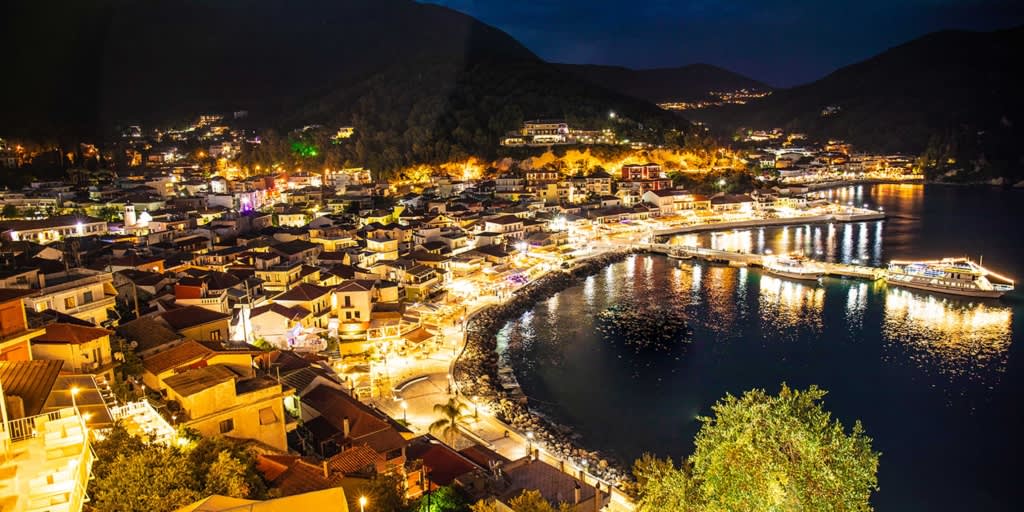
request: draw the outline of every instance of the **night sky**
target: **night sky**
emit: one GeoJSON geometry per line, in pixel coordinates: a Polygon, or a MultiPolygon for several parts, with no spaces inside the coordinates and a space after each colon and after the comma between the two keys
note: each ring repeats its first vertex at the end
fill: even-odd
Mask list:
{"type": "Polygon", "coordinates": [[[470,15],[507,32],[549,62],[611,64],[637,68],[666,67],[702,62],[718,65],[776,86],[790,86],[814,80],[840,67],[868,58],[886,49],[925,34],[941,29],[996,30],[1024,24],[1024,2],[1017,0],[865,0],[853,2],[828,0],[730,0],[726,1],[618,0],[431,0],[470,15]]]}

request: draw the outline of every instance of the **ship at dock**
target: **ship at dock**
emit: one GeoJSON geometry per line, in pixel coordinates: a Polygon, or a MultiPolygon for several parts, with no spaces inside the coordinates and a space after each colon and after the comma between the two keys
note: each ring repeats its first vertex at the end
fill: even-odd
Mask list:
{"type": "Polygon", "coordinates": [[[1013,281],[992,272],[967,258],[946,258],[936,261],[894,261],[889,264],[886,273],[886,279],[889,284],[910,288],[952,295],[985,298],[998,298],[1015,289],[1013,281]]]}
{"type": "Polygon", "coordinates": [[[812,281],[816,281],[825,275],[825,270],[813,262],[811,262],[800,256],[788,256],[784,255],[774,258],[766,258],[763,262],[763,267],[767,273],[777,276],[791,279],[812,281]]]}

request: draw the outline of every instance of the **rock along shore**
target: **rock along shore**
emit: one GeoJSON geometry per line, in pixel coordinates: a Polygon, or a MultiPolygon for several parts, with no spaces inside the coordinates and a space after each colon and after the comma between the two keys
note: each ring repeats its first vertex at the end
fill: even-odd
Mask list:
{"type": "Polygon", "coordinates": [[[611,463],[598,452],[585,450],[575,445],[571,429],[556,424],[530,411],[527,406],[502,387],[499,378],[499,356],[496,351],[497,334],[507,322],[523,314],[537,302],[547,298],[577,283],[581,279],[593,274],[610,264],[620,261],[637,251],[624,250],[599,255],[587,259],[569,271],[555,271],[517,290],[510,299],[499,305],[489,307],[475,314],[467,323],[465,348],[454,365],[453,376],[463,396],[474,396],[494,412],[497,418],[522,433],[533,432],[538,444],[554,455],[586,465],[589,472],[606,481],[616,483],[629,476],[617,463],[611,463]]]}

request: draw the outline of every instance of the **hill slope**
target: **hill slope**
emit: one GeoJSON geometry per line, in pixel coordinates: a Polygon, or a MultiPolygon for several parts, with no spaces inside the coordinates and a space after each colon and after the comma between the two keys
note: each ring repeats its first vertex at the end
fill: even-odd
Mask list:
{"type": "Polygon", "coordinates": [[[575,74],[593,83],[624,94],[656,103],[672,101],[686,101],[706,99],[709,91],[731,91],[741,89],[772,90],[769,86],[753,79],[710,64],[694,64],[678,67],[636,70],[624,67],[612,66],[564,64],[557,64],[559,69],[575,74]]]}
{"type": "Polygon", "coordinates": [[[983,155],[989,164],[1019,168],[1024,119],[1021,76],[1015,68],[1024,48],[1024,28],[984,33],[955,31],[933,33],[886,51],[868,60],[842,68],[815,82],[776,92],[761,101],[693,112],[691,116],[723,130],[740,127],[785,127],[821,137],[844,138],[864,148],[882,151],[901,151],[919,154],[927,150],[958,161],[983,155]],[[833,115],[822,116],[822,110],[828,106],[839,107],[833,115]]]}
{"type": "Polygon", "coordinates": [[[502,132],[533,116],[559,116],[585,123],[614,109],[640,121],[686,124],[647,103],[580,81],[569,80],[505,33],[451,9],[404,0],[226,0],[219,2],[200,0],[24,2],[5,13],[2,47],[14,49],[9,66],[18,70],[19,79],[0,83],[0,133],[74,136],[102,134],[123,119],[150,122],[182,121],[208,110],[247,109],[258,125],[288,129],[313,121],[355,125],[357,136],[352,145],[363,144],[357,164],[387,152],[387,168],[492,150],[502,132]]]}

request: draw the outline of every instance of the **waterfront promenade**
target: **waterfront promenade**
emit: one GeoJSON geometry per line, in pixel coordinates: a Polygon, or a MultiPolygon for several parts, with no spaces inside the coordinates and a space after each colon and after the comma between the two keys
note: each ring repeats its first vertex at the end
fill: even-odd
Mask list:
{"type": "MultiPolygon", "coordinates": [[[[439,418],[433,409],[436,404],[442,404],[455,397],[464,405],[464,418],[459,425],[459,437],[442,440],[458,450],[477,443],[511,460],[519,459],[533,452],[539,459],[598,488],[610,496],[609,511],[628,512],[636,509],[631,500],[611,482],[602,480],[590,472],[585,459],[571,460],[557,455],[545,448],[539,439],[531,438],[531,432],[522,432],[499,420],[484,399],[464,394],[453,375],[454,366],[467,344],[466,326],[473,317],[489,308],[506,302],[511,295],[502,300],[492,297],[477,297],[466,303],[466,321],[462,325],[443,328],[440,333],[443,340],[433,352],[415,354],[402,365],[391,368],[388,381],[396,383],[392,397],[370,399],[371,404],[397,420],[403,420],[413,432],[423,434],[429,432],[429,426],[439,418]]],[[[813,223],[866,221],[885,218],[881,212],[855,208],[824,215],[808,215],[771,219],[755,219],[673,227],[654,231],[654,237],[685,233],[813,223]]],[[[634,231],[600,240],[592,240],[590,252],[574,261],[574,267],[610,253],[635,250],[668,253],[674,250],[690,250],[692,256],[725,261],[746,258],[753,267],[761,264],[760,255],[717,251],[713,254],[706,249],[643,243],[644,233],[634,231]]],[[[853,277],[871,278],[875,269],[842,269],[837,266],[832,272],[864,273],[853,277]]],[[[552,268],[533,275],[532,284],[550,273],[563,271],[552,268]]]]}

